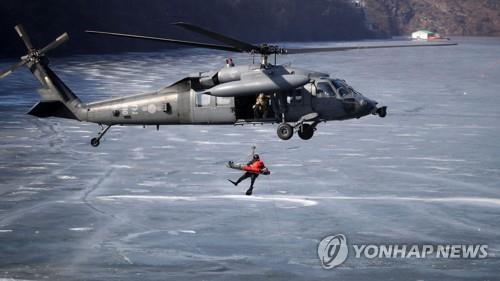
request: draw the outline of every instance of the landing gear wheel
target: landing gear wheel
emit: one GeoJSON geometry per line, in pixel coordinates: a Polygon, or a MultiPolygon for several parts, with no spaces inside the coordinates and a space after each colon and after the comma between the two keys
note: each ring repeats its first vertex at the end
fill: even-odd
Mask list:
{"type": "Polygon", "coordinates": [[[304,140],[308,140],[311,139],[314,134],[314,127],[309,124],[302,124],[298,131],[298,134],[300,138],[304,140]]]}
{"type": "Polygon", "coordinates": [[[379,117],[383,118],[386,117],[387,113],[387,107],[385,106],[383,107],[382,107],[377,110],[377,115],[378,113],[379,117]]]}
{"type": "Polygon", "coordinates": [[[278,126],[277,131],[278,137],[283,140],[289,140],[293,135],[293,128],[290,124],[286,123],[282,123],[278,126]]]}
{"type": "Polygon", "coordinates": [[[105,129],[100,123],[101,130],[96,138],[92,138],[90,143],[91,143],[92,146],[95,147],[99,146],[100,142],[100,140],[106,133],[111,127],[113,125],[108,125],[105,129]]]}
{"type": "Polygon", "coordinates": [[[91,143],[92,146],[95,147],[99,146],[100,142],[98,138],[92,138],[90,143],[91,143]]]}

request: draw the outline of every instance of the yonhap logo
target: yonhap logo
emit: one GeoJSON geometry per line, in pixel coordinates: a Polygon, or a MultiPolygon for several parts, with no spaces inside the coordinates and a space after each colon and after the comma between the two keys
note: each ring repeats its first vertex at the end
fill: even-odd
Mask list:
{"type": "Polygon", "coordinates": [[[317,250],[321,265],[324,269],[332,269],[344,263],[348,257],[349,251],[349,246],[353,250],[351,258],[382,259],[423,259],[427,258],[446,259],[483,259],[488,258],[488,245],[484,244],[456,244],[452,243],[438,244],[400,244],[394,243],[372,244],[360,244],[352,243],[348,245],[346,236],[342,234],[337,234],[325,237],[319,242],[317,250]]]}
{"type": "Polygon", "coordinates": [[[321,240],[318,246],[318,256],[321,262],[322,267],[326,269],[330,269],[335,267],[343,263],[347,259],[348,253],[347,238],[342,234],[336,234],[338,235],[328,236],[321,240]]]}

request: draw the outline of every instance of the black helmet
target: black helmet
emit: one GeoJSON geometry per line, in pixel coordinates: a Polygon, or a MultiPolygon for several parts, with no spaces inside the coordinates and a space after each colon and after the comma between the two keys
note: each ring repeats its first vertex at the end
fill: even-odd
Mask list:
{"type": "Polygon", "coordinates": [[[253,157],[254,160],[259,160],[260,159],[258,154],[254,154],[253,157]]]}

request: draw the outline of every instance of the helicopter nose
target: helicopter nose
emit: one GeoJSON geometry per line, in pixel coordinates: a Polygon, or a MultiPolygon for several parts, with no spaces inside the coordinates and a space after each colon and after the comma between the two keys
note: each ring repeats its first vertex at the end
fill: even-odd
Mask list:
{"type": "Polygon", "coordinates": [[[374,101],[364,97],[362,99],[358,100],[357,105],[358,103],[358,113],[360,117],[363,116],[365,116],[369,114],[375,114],[375,113],[377,109],[377,105],[378,103],[374,101]]]}
{"type": "Polygon", "coordinates": [[[378,102],[377,102],[373,100],[367,100],[366,103],[365,107],[367,112],[370,113],[372,113],[376,111],[378,102]]]}

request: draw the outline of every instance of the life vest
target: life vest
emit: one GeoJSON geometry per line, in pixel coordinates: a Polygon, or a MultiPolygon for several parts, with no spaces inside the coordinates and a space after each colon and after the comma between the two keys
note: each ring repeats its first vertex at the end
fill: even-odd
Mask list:
{"type": "Polygon", "coordinates": [[[248,172],[255,173],[259,174],[261,170],[264,166],[264,165],[263,161],[259,160],[256,161],[248,165],[245,165],[243,168],[243,170],[248,172]]]}

